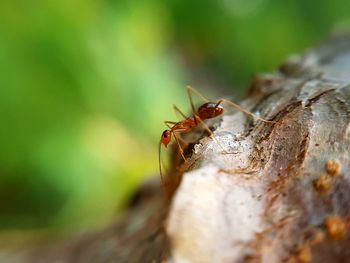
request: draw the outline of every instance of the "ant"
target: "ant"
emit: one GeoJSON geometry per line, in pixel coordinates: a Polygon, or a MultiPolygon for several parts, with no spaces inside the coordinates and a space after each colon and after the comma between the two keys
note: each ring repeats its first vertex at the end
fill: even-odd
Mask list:
{"type": "Polygon", "coordinates": [[[184,155],[184,152],[179,141],[180,139],[177,134],[185,133],[189,132],[199,125],[199,124],[203,124],[206,130],[211,134],[213,133],[209,128],[203,121],[214,118],[219,116],[224,113],[224,109],[222,106],[223,103],[226,103],[248,115],[249,115],[267,123],[275,123],[275,121],[266,120],[256,115],[236,104],[230,101],[225,99],[221,99],[216,102],[211,102],[197,91],[197,90],[190,86],[187,86],[187,91],[191,106],[193,115],[190,117],[188,117],[179,110],[176,105],[173,105],[174,110],[179,113],[180,113],[184,120],[178,122],[168,121],[163,122],[169,129],[163,131],[159,144],[158,156],[159,158],[159,171],[163,182],[163,178],[161,164],[161,147],[162,143],[165,147],[172,141],[172,135],[175,139],[179,148],[181,155],[185,162],[187,161],[184,155]],[[192,97],[192,93],[194,93],[204,101],[206,102],[200,106],[196,112],[192,97]]]}

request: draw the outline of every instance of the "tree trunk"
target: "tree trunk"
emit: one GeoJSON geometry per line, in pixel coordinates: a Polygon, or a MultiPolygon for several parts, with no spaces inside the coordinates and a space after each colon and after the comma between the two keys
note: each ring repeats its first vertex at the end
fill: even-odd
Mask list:
{"type": "Polygon", "coordinates": [[[54,259],[60,262],[264,262],[350,262],[350,237],[349,233],[350,219],[350,125],[350,36],[338,35],[302,55],[293,56],[281,66],[278,73],[258,76],[251,85],[249,96],[241,105],[264,118],[276,123],[266,123],[239,112],[225,114],[215,133],[215,139],[206,137],[193,147],[193,154],[185,165],[175,156],[173,165],[185,173],[173,173],[167,180],[167,188],[176,191],[168,203],[163,195],[161,187],[150,184],[140,190],[123,222],[102,232],[78,239],[60,247],[53,247],[43,257],[42,252],[32,254],[32,261],[54,259]],[[178,178],[183,178],[175,190],[178,178]]]}

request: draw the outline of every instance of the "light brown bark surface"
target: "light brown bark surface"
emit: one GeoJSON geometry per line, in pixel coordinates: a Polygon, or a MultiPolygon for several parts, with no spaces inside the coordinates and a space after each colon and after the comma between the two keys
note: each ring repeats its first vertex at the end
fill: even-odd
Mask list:
{"type": "Polygon", "coordinates": [[[272,124],[252,120],[240,113],[226,115],[215,133],[220,145],[209,139],[203,139],[200,146],[196,146],[192,158],[195,162],[193,170],[184,174],[180,185],[173,200],[166,226],[167,233],[171,242],[172,258],[177,262],[350,262],[350,241],[349,237],[350,215],[350,172],[349,167],[350,151],[350,38],[343,36],[338,36],[301,56],[294,56],[281,66],[281,71],[275,74],[257,77],[252,86],[251,96],[243,105],[252,105],[252,111],[277,122],[272,124]],[[229,153],[223,155],[222,148],[229,153]]]}
{"type": "MultiPolygon", "coordinates": [[[[186,165],[174,157],[174,165],[185,171],[180,184],[172,198],[169,207],[160,187],[152,184],[141,189],[137,198],[122,222],[100,233],[96,233],[53,248],[43,255],[42,251],[30,255],[33,262],[105,262],[237,262],[350,262],[350,125],[350,37],[338,35],[302,55],[292,57],[274,74],[258,76],[252,83],[249,98],[241,104],[262,117],[276,121],[272,124],[255,120],[239,112],[225,114],[215,133],[215,141],[207,136],[194,146],[192,156],[186,165]]],[[[171,178],[178,178],[179,173],[173,173],[171,178]]]]}

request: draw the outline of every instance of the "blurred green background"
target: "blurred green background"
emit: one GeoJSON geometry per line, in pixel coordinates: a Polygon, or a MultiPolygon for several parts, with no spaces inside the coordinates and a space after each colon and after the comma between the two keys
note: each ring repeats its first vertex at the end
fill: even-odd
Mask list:
{"type": "Polygon", "coordinates": [[[223,95],[242,94],[255,73],[274,70],[289,54],[299,52],[323,39],[333,29],[347,26],[350,16],[346,0],[324,1],[221,0],[211,1],[112,0],[98,1],[24,1],[0,1],[0,111],[1,117],[0,142],[0,231],[47,229],[58,232],[83,230],[105,225],[118,215],[131,194],[146,177],[158,176],[157,147],[164,120],[176,120],[172,107],[173,102],[186,111],[189,107],[184,86],[190,84],[214,99],[223,95]]]}

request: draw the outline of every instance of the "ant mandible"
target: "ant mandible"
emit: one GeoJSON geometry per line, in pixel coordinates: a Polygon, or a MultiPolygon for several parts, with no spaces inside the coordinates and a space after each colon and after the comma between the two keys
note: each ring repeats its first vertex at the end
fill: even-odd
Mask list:
{"type": "Polygon", "coordinates": [[[256,115],[236,104],[231,101],[225,99],[221,99],[216,102],[211,102],[191,86],[187,86],[187,91],[190,102],[193,116],[187,118],[174,104],[173,106],[175,111],[179,112],[185,120],[179,121],[180,122],[166,121],[164,122],[169,129],[163,131],[159,144],[158,156],[159,158],[159,169],[162,180],[163,180],[162,170],[161,165],[161,147],[162,143],[166,148],[171,141],[173,136],[177,142],[181,155],[186,163],[186,159],[177,134],[189,132],[200,124],[204,124],[204,127],[212,134],[211,130],[209,128],[204,122],[205,120],[214,118],[219,116],[224,113],[224,109],[222,106],[223,103],[226,103],[231,106],[246,114],[254,117],[264,122],[269,123],[275,123],[275,121],[266,120],[256,115]],[[195,109],[192,96],[192,92],[202,99],[205,103],[200,106],[197,111],[195,109]]]}

